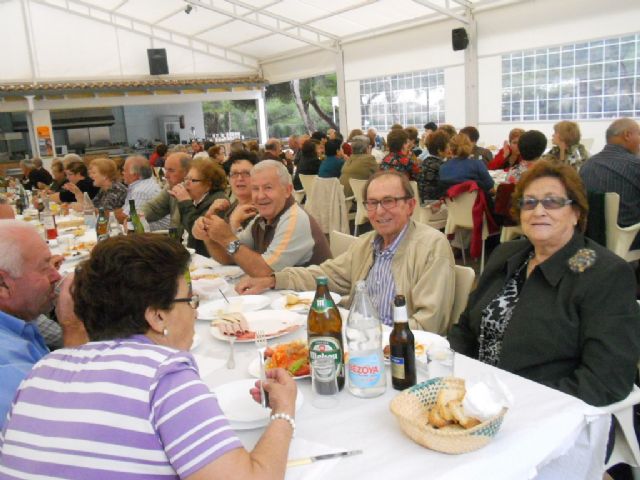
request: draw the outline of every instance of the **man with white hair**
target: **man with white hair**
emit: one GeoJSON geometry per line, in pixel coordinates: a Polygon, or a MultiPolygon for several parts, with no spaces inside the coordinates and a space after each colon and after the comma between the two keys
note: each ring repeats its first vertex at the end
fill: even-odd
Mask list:
{"type": "Polygon", "coordinates": [[[62,279],[51,259],[52,255],[48,247],[36,229],[30,225],[17,220],[0,220],[0,429],[1,429],[15,392],[19,384],[37,361],[49,352],[44,340],[34,323],[39,315],[49,313],[56,302],[56,311],[62,328],[65,347],[81,344],[87,341],[86,332],[82,324],[73,313],[73,307],[69,292],[70,277],[62,286],[59,299],[56,294],[56,284],[62,279]]]}
{"type": "Polygon", "coordinates": [[[42,160],[39,158],[35,158],[30,160],[21,160],[19,164],[24,176],[22,183],[27,190],[36,189],[39,182],[48,185],[51,183],[53,179],[51,175],[43,166],[42,160]]]}
{"type": "MultiPolygon", "coordinates": [[[[123,178],[128,187],[127,194],[123,207],[115,211],[116,218],[122,223],[126,220],[130,213],[129,200],[135,200],[136,209],[140,209],[156,197],[161,193],[161,188],[153,177],[153,171],[148,160],[144,156],[135,155],[127,158],[123,166],[123,178]]],[[[170,225],[170,217],[168,215],[156,221],[148,222],[152,231],[159,230],[168,229],[170,225]]]]}
{"type": "Polygon", "coordinates": [[[264,160],[253,167],[251,171],[251,183],[252,201],[259,213],[244,230],[234,232],[225,221],[215,215],[208,215],[197,220],[193,228],[193,237],[203,240],[212,258],[223,264],[237,264],[250,276],[265,276],[289,266],[319,264],[331,257],[328,243],[317,222],[296,203],[292,195],[293,188],[291,178],[285,166],[277,160],[264,160]]]}

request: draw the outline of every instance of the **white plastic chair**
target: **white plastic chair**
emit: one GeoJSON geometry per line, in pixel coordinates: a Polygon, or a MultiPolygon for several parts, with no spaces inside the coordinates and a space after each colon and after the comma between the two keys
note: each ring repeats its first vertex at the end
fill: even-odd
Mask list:
{"type": "Polygon", "coordinates": [[[440,204],[440,210],[434,213],[431,208],[429,202],[422,206],[417,206],[415,210],[419,210],[419,216],[417,220],[421,223],[426,224],[438,230],[444,229],[446,225],[448,214],[447,208],[445,204],[440,204]]]}
{"type": "Polygon", "coordinates": [[[364,187],[367,181],[368,180],[353,179],[352,177],[349,181],[356,203],[357,208],[354,220],[354,236],[357,236],[358,232],[358,226],[363,224],[368,221],[368,217],[366,209],[363,203],[364,199],[364,187]]]}
{"type": "Polygon", "coordinates": [[[347,251],[350,245],[358,238],[335,230],[330,232],[330,240],[329,238],[331,252],[334,258],[347,251]]]}
{"type": "MultiPolygon", "coordinates": [[[[640,450],[635,432],[633,419],[634,415],[633,409],[634,405],[640,404],[640,389],[634,385],[632,392],[625,399],[605,407],[601,407],[603,411],[613,415],[615,426],[615,441],[613,450],[611,455],[604,468],[607,469],[619,463],[626,463],[632,467],[640,467],[640,450]]],[[[634,478],[639,478],[638,469],[634,468],[634,478]]]]}
{"type": "MultiPolygon", "coordinates": [[[[448,211],[447,222],[445,226],[444,234],[454,234],[461,246],[463,261],[466,265],[464,246],[460,238],[459,229],[465,229],[472,230],[473,226],[472,209],[477,197],[477,191],[463,193],[454,199],[445,199],[448,211]]],[[[482,247],[480,273],[484,270],[485,250],[485,241],[489,234],[488,229],[486,215],[483,213],[482,238],[482,247]]]]}
{"type": "Polygon", "coordinates": [[[501,243],[509,241],[519,236],[523,236],[524,234],[521,227],[518,225],[514,226],[502,226],[501,231],[500,241],[501,243]]]}
{"type": "Polygon", "coordinates": [[[459,317],[466,307],[468,300],[475,278],[475,272],[472,268],[463,266],[455,265],[455,286],[454,299],[451,316],[451,324],[454,324],[458,322],[459,317]]]}
{"type": "Polygon", "coordinates": [[[634,250],[630,250],[631,245],[640,230],[640,223],[626,227],[620,227],[617,222],[619,210],[620,198],[618,193],[608,191],[605,195],[605,217],[606,239],[607,248],[629,262],[640,260],[640,249],[634,250]]]}
{"type": "Polygon", "coordinates": [[[315,180],[317,177],[317,175],[313,175],[299,174],[299,178],[301,183],[303,187],[303,190],[306,195],[308,199],[312,192],[313,184],[315,180]]]}
{"type": "Polygon", "coordinates": [[[416,201],[416,207],[412,215],[412,219],[415,221],[420,221],[420,219],[422,215],[420,209],[421,211],[421,200],[419,195],[418,186],[416,181],[410,181],[411,186],[414,194],[414,198],[416,201]]]}

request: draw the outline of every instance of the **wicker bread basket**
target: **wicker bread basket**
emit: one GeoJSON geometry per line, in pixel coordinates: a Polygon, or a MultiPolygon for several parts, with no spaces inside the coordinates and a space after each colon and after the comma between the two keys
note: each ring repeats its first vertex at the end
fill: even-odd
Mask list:
{"type": "Polygon", "coordinates": [[[429,409],[435,404],[438,393],[442,388],[464,389],[464,380],[452,377],[443,378],[438,377],[416,385],[398,394],[391,402],[390,409],[397,419],[403,432],[417,443],[430,449],[451,454],[459,454],[476,450],[486,445],[496,435],[500,428],[507,408],[503,408],[498,415],[470,429],[464,429],[458,425],[437,429],[428,424],[427,417],[429,409]]]}

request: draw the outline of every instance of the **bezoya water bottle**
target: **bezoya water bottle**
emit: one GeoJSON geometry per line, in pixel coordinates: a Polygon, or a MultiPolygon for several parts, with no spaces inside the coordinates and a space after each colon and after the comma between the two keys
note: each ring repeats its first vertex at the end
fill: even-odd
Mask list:
{"type": "Polygon", "coordinates": [[[359,281],[356,286],[355,298],[351,306],[346,328],[346,336],[348,348],[348,383],[349,391],[355,396],[365,398],[377,397],[386,391],[386,374],[383,355],[382,338],[382,329],[377,310],[374,308],[368,295],[365,281],[359,281]]]}

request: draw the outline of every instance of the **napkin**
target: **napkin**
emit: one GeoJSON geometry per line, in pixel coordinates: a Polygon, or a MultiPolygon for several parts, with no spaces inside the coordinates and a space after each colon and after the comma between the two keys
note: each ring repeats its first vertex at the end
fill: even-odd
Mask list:
{"type": "MultiPolygon", "coordinates": [[[[342,459],[338,458],[335,459],[323,460],[306,465],[291,467],[286,470],[285,480],[319,480],[331,477],[330,473],[342,459]]],[[[297,437],[295,437],[290,446],[288,460],[294,460],[311,456],[332,453],[347,450],[349,448],[340,448],[297,437]]]]}
{"type": "Polygon", "coordinates": [[[505,407],[511,407],[513,404],[513,395],[506,386],[497,377],[493,376],[485,382],[477,382],[465,381],[466,393],[463,402],[463,407],[465,415],[477,418],[483,422],[495,416],[505,407]]]}

